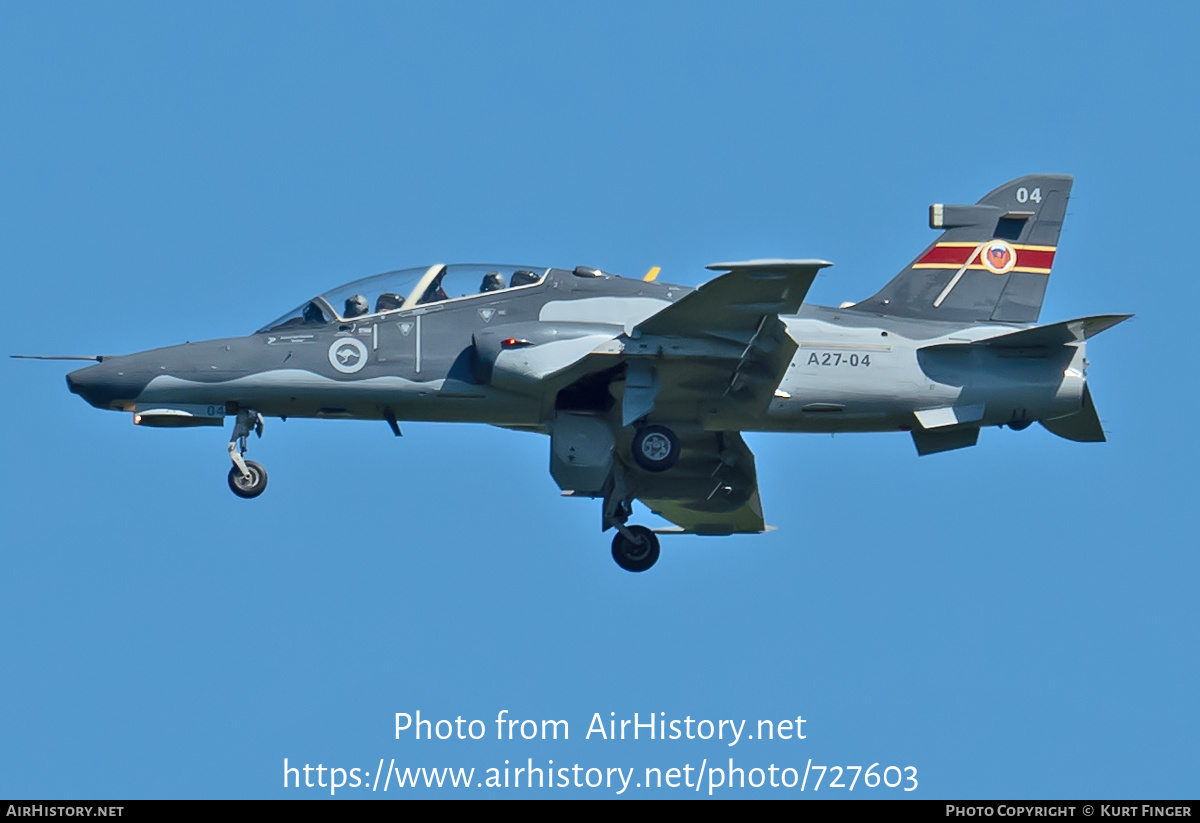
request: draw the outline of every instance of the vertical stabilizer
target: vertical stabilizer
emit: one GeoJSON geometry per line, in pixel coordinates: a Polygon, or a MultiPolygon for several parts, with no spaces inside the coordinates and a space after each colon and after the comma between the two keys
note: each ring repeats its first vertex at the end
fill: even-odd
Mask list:
{"type": "Polygon", "coordinates": [[[946,321],[1036,323],[1056,251],[1073,179],[1067,175],[1031,175],[1008,182],[972,205],[933,204],[930,208],[930,227],[943,229],[941,235],[877,294],[856,304],[854,308],[882,315],[946,321]]]}

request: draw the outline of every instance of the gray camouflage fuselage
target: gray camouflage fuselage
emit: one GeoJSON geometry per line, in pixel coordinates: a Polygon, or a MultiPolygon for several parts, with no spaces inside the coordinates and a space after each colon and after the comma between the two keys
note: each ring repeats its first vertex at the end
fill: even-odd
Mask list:
{"type": "Polygon", "coordinates": [[[972,205],[933,205],[929,224],[943,233],[873,297],[837,308],[803,303],[817,272],[830,264],[819,260],[760,260],[709,266],[725,273],[694,289],[646,280],[625,279],[582,267],[573,270],[442,264],[365,278],[321,295],[250,336],[194,343],[111,358],[67,376],[69,387],[96,407],[133,412],[139,425],[159,426],[221,425],[226,415],[236,415],[229,485],[241,497],[258,496],[267,483],[261,466],[241,460],[233,448],[264,417],[384,419],[398,435],[398,421],[477,422],[550,435],[550,472],[566,495],[603,498],[602,527],[618,529],[612,552],[622,568],[642,572],[658,557],[657,539],[645,528],[625,524],[635,499],[688,533],[725,534],[765,531],[753,455],[740,436],[744,431],[909,432],[920,455],[974,446],[983,426],[1025,427],[1036,421],[1063,438],[1084,442],[1105,440],[1086,382],[1086,341],[1129,315],[1102,315],[1037,326],[1072,182],[1066,175],[1032,175],[1008,182],[972,205]]]}
{"type": "MultiPolygon", "coordinates": [[[[624,357],[639,356],[666,363],[683,359],[699,371],[704,354],[685,340],[630,338],[625,331],[693,289],[626,279],[579,278],[565,270],[552,270],[545,282],[513,294],[479,295],[363,321],[186,344],[112,358],[69,375],[70,388],[97,407],[131,412],[138,408],[210,405],[254,409],[269,417],[343,417],[359,419],[474,422],[544,431],[554,414],[556,387],[551,375],[599,348],[616,363],[624,357]],[[360,341],[368,352],[366,364],[357,373],[342,373],[330,362],[329,349],[345,337],[360,341]],[[542,337],[529,348],[481,353],[480,342],[511,334],[542,337]]],[[[880,317],[849,309],[805,305],[798,314],[781,318],[797,348],[768,407],[734,419],[702,404],[692,412],[708,430],[837,432],[911,430],[917,411],[962,405],[984,405],[979,425],[989,426],[1059,417],[1078,411],[1082,401],[1085,341],[1053,359],[1004,356],[992,351],[921,351],[934,344],[969,342],[1003,334],[1023,326],[940,323],[880,317]]],[[[603,372],[608,365],[599,357],[594,372],[603,372]]]]}

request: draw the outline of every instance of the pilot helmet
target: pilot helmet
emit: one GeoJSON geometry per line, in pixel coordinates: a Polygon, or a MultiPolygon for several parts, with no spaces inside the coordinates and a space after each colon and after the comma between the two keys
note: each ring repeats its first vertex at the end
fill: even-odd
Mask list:
{"type": "Polygon", "coordinates": [[[488,272],[485,276],[481,285],[481,292],[488,292],[504,289],[505,285],[503,276],[497,272],[488,272]]]}
{"type": "Polygon", "coordinates": [[[369,305],[365,297],[359,293],[346,299],[345,304],[345,318],[351,318],[366,314],[369,312],[369,305]]]}
{"type": "Polygon", "coordinates": [[[325,323],[326,321],[323,312],[316,302],[309,302],[303,310],[303,318],[305,322],[314,323],[325,323]]]}
{"type": "Polygon", "coordinates": [[[395,293],[389,292],[384,292],[376,299],[375,311],[380,312],[398,309],[403,307],[404,299],[395,293]]]}
{"type": "Polygon", "coordinates": [[[526,270],[516,270],[513,274],[510,280],[510,287],[513,287],[535,283],[540,279],[534,272],[526,270]]]}

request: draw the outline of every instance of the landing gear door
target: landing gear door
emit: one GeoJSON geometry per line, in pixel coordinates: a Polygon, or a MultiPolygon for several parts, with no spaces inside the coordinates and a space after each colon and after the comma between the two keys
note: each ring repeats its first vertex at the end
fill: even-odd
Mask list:
{"type": "Polygon", "coordinates": [[[585,496],[600,496],[613,470],[614,439],[611,427],[603,417],[569,412],[558,412],[551,427],[551,474],[561,489],[585,496]]]}

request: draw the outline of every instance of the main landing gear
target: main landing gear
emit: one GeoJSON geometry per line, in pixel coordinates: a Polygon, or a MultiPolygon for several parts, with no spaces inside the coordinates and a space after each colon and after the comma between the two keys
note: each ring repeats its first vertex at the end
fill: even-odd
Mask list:
{"type": "Polygon", "coordinates": [[[680,451],[678,437],[668,428],[661,425],[647,425],[639,428],[633,438],[631,446],[632,457],[639,466],[647,471],[656,472],[666,471],[674,465],[678,459],[680,451]]]}
{"type": "Polygon", "coordinates": [[[612,555],[614,560],[622,569],[632,572],[642,572],[652,567],[659,558],[660,550],[658,537],[647,527],[638,525],[630,526],[620,525],[612,543],[612,555]]]}
{"type": "Polygon", "coordinates": [[[652,567],[659,558],[660,548],[657,535],[647,527],[626,524],[632,513],[633,496],[630,492],[624,471],[619,463],[614,467],[612,486],[605,496],[603,512],[603,529],[614,527],[617,531],[612,543],[612,556],[617,565],[628,572],[643,572],[652,567]]]}
{"type": "MultiPolygon", "coordinates": [[[[644,572],[656,563],[660,554],[659,538],[652,530],[644,526],[626,524],[632,513],[633,495],[622,465],[614,466],[613,484],[605,499],[602,528],[614,527],[617,532],[612,541],[612,557],[622,569],[632,572],[644,572]]],[[[630,450],[633,460],[643,470],[656,473],[666,471],[675,465],[679,458],[681,449],[678,438],[672,430],[662,425],[638,425],[633,437],[630,450]]]]}
{"type": "Polygon", "coordinates": [[[262,415],[247,409],[239,409],[236,416],[235,425],[228,446],[229,455],[233,465],[228,474],[228,483],[231,490],[237,496],[248,499],[257,497],[264,492],[267,484],[267,474],[265,469],[255,461],[245,460],[243,456],[247,450],[247,438],[252,431],[261,438],[263,430],[263,420],[262,415]]]}

